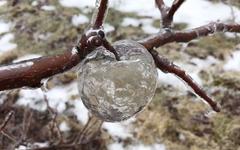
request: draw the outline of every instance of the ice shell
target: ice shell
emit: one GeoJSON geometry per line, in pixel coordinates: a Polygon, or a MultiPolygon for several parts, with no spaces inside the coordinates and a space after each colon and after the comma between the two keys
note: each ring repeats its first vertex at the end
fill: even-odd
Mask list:
{"type": "Polygon", "coordinates": [[[141,45],[136,42],[128,40],[124,40],[114,43],[113,45],[117,52],[120,57],[121,61],[116,61],[114,55],[101,46],[88,55],[86,59],[82,63],[79,69],[78,76],[78,83],[79,93],[82,100],[84,104],[90,111],[94,115],[105,121],[113,122],[125,120],[133,116],[138,112],[142,110],[150,101],[155,93],[157,81],[157,71],[155,66],[154,61],[150,53],[141,45]]]}

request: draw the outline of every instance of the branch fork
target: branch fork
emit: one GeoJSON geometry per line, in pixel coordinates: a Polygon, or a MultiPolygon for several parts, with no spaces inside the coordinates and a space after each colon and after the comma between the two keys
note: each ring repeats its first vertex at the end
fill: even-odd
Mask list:
{"type": "Polygon", "coordinates": [[[176,12],[178,10],[185,0],[174,0],[174,1],[171,7],[166,6],[163,0],[155,0],[155,2],[157,6],[160,11],[162,19],[162,27],[165,28],[172,28],[173,26],[173,19],[174,15],[176,12]]]}

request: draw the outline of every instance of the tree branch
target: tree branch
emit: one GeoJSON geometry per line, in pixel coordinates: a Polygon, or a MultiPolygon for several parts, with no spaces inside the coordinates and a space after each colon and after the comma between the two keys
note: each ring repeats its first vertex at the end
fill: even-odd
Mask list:
{"type": "Polygon", "coordinates": [[[94,14],[93,16],[92,25],[93,29],[97,29],[101,28],[104,22],[108,9],[108,0],[100,0],[100,2],[99,7],[98,5],[95,11],[97,11],[93,13],[97,15],[95,16],[94,14]]]}
{"type": "Polygon", "coordinates": [[[213,22],[203,26],[194,29],[183,31],[177,31],[175,32],[171,30],[164,30],[158,34],[152,35],[142,40],[138,41],[141,44],[145,47],[150,50],[151,49],[156,48],[168,43],[175,42],[188,42],[194,39],[196,39],[200,37],[207,36],[211,34],[214,34],[218,32],[235,32],[240,33],[240,24],[226,24],[217,22],[213,22]]]}
{"type": "Polygon", "coordinates": [[[163,0],[155,0],[155,2],[159,9],[161,14],[162,20],[162,27],[165,28],[172,28],[173,18],[175,13],[180,7],[185,0],[174,0],[174,1],[171,7],[166,6],[163,0]]]}
{"type": "MultiPolygon", "coordinates": [[[[23,87],[41,87],[41,80],[48,78],[56,74],[64,72],[70,69],[78,64],[84,57],[78,54],[76,48],[71,51],[67,51],[63,54],[60,55],[43,57],[12,64],[0,66],[0,91],[5,90],[23,87]]],[[[240,24],[226,24],[215,22],[206,25],[201,27],[186,31],[179,31],[175,32],[167,31],[153,35],[145,39],[139,41],[140,45],[141,44],[149,50],[156,48],[168,43],[175,42],[188,42],[194,39],[204,36],[208,36],[209,34],[213,34],[217,32],[236,32],[240,33],[240,24]]]]}
{"type": "Polygon", "coordinates": [[[165,9],[169,9],[165,4],[163,0],[155,0],[155,2],[161,13],[163,13],[163,12],[167,10],[165,9]]]}
{"type": "Polygon", "coordinates": [[[56,74],[64,72],[68,70],[77,65],[80,61],[84,59],[87,54],[88,54],[97,47],[102,45],[103,40],[104,36],[104,32],[100,29],[104,22],[105,17],[108,9],[108,0],[100,0],[99,7],[98,5],[95,14],[94,12],[92,23],[92,28],[83,33],[81,38],[76,47],[74,47],[71,51],[67,51],[60,55],[51,56],[43,57],[37,59],[33,59],[29,60],[2,66],[0,66],[0,91],[5,90],[23,87],[33,87],[31,88],[39,87],[42,85],[41,81],[56,74]]]}
{"type": "Polygon", "coordinates": [[[161,70],[166,73],[170,73],[174,74],[179,77],[189,85],[193,90],[193,91],[210,105],[214,111],[219,112],[220,112],[220,108],[217,103],[212,100],[198,85],[198,84],[194,82],[190,75],[189,75],[183,70],[179,67],[174,64],[167,59],[159,56],[157,51],[153,50],[150,51],[155,61],[156,66],[161,70]]]}
{"type": "Polygon", "coordinates": [[[42,85],[41,81],[46,78],[50,77],[56,74],[61,73],[70,69],[75,66],[80,62],[80,58],[76,50],[73,49],[72,51],[67,51],[63,54],[59,55],[43,57],[20,62],[2,66],[0,66],[0,91],[5,90],[23,87],[39,87],[42,85]]]}
{"type": "Polygon", "coordinates": [[[168,13],[168,17],[170,21],[171,19],[173,22],[173,17],[176,11],[178,10],[185,0],[174,0],[174,1],[168,13]]]}

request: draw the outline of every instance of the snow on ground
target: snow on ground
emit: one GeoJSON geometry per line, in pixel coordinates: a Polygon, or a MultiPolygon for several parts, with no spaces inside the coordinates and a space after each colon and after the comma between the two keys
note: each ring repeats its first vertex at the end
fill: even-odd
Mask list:
{"type": "Polygon", "coordinates": [[[42,10],[49,11],[54,11],[56,9],[55,6],[49,5],[45,5],[41,7],[42,10]]]}
{"type": "MultiPolygon", "coordinates": [[[[231,8],[229,5],[221,3],[212,3],[206,0],[187,0],[180,8],[175,17],[175,22],[180,23],[187,23],[189,26],[189,28],[196,27],[203,25],[212,21],[218,21],[216,20],[226,21],[230,19],[228,18],[232,18],[232,11],[233,10],[235,18],[236,18],[236,22],[240,22],[240,11],[238,8],[234,7],[231,8]],[[195,11],[190,11],[193,10],[195,11]]],[[[154,1],[144,0],[133,1],[125,0],[114,0],[110,1],[110,6],[113,7],[118,10],[125,12],[134,12],[141,16],[149,16],[158,19],[160,16],[158,9],[155,6],[154,1]]],[[[76,7],[82,9],[86,7],[94,7],[95,5],[95,0],[82,1],[76,0],[59,0],[62,5],[68,7],[76,7]]],[[[166,4],[170,5],[171,4],[173,0],[165,0],[166,4]]]]}
{"type": "MultiPolygon", "coordinates": [[[[3,21],[3,19],[2,21],[0,17],[0,55],[3,52],[11,50],[16,48],[17,46],[16,44],[12,43],[13,38],[14,40],[14,35],[11,33],[9,33],[11,27],[11,23],[3,21]]],[[[0,7],[4,7],[3,6],[4,2],[3,4],[0,0],[0,7]]]]}
{"type": "Polygon", "coordinates": [[[2,20],[0,20],[0,34],[7,32],[10,30],[10,26],[11,24],[6,22],[2,20]]]}
{"type": "Polygon", "coordinates": [[[66,110],[66,106],[68,102],[68,104],[73,106],[70,111],[74,113],[77,117],[78,120],[84,124],[86,124],[88,119],[88,111],[83,104],[80,98],[74,99],[76,100],[71,100],[72,95],[78,95],[77,82],[70,83],[71,84],[63,86],[57,86],[44,92],[41,88],[33,89],[21,89],[19,93],[19,98],[16,104],[19,105],[25,106],[29,106],[31,108],[41,111],[45,111],[47,108],[46,102],[44,100],[44,94],[45,94],[48,100],[49,104],[50,107],[55,109],[56,110],[60,113],[61,113],[66,110]]]}
{"type": "Polygon", "coordinates": [[[224,68],[225,71],[236,71],[240,72],[240,50],[234,52],[233,51],[232,56],[229,57],[227,62],[226,63],[223,68],[224,68]]]}
{"type": "Polygon", "coordinates": [[[0,2],[0,6],[2,6],[8,3],[7,2],[6,0],[1,0],[0,2]]]}
{"type": "Polygon", "coordinates": [[[105,23],[104,26],[104,30],[106,33],[111,32],[115,30],[114,26],[111,25],[107,23],[105,23]]]}
{"type": "MultiPolygon", "coordinates": [[[[190,64],[185,64],[178,62],[173,62],[187,72],[200,86],[202,85],[202,81],[199,75],[199,72],[204,69],[213,66],[211,65],[216,65],[220,63],[217,59],[211,56],[209,56],[205,59],[193,58],[189,60],[190,64]]],[[[186,91],[191,90],[186,84],[183,80],[176,76],[168,73],[168,74],[161,72],[163,71],[158,70],[158,87],[162,86],[161,85],[161,84],[165,84],[170,85],[182,91],[186,91]]]]}
{"type": "Polygon", "coordinates": [[[70,131],[70,128],[68,124],[66,123],[68,122],[63,121],[59,126],[60,131],[65,132],[70,131]]]}
{"type": "Polygon", "coordinates": [[[110,150],[166,150],[165,146],[162,144],[145,145],[142,144],[132,145],[125,147],[124,148],[123,143],[113,143],[109,145],[108,148],[110,150]]]}
{"type": "Polygon", "coordinates": [[[77,99],[71,103],[74,107],[75,106],[72,111],[74,112],[74,113],[77,117],[77,118],[81,123],[86,124],[89,118],[89,112],[85,106],[83,104],[81,100],[82,99],[77,99]]]}
{"type": "Polygon", "coordinates": [[[72,24],[75,26],[82,25],[80,24],[88,23],[89,22],[89,18],[82,14],[78,14],[80,15],[74,15],[72,18],[72,24]]]}
{"type": "Polygon", "coordinates": [[[106,129],[110,135],[114,138],[114,137],[116,138],[117,137],[123,139],[125,139],[129,137],[132,137],[132,133],[131,135],[130,130],[128,127],[130,126],[131,122],[127,121],[123,121],[125,122],[114,123],[104,122],[102,126],[102,128],[106,129]]]}
{"type": "Polygon", "coordinates": [[[3,52],[11,50],[16,48],[17,46],[16,44],[12,43],[13,38],[14,40],[14,35],[12,33],[8,33],[4,35],[1,37],[0,35],[0,53],[3,52]]]}

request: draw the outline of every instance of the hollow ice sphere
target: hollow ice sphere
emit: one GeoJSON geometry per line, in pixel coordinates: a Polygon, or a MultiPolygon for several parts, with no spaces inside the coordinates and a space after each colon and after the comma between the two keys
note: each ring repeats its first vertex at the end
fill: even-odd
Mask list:
{"type": "Polygon", "coordinates": [[[156,89],[157,79],[157,71],[155,66],[154,61],[150,53],[141,45],[136,42],[128,40],[123,40],[114,43],[113,45],[117,52],[120,57],[121,61],[116,61],[114,55],[108,51],[103,47],[99,47],[87,56],[83,61],[80,66],[78,74],[78,83],[79,93],[82,100],[84,104],[89,110],[92,114],[98,117],[102,120],[112,122],[125,120],[136,114],[144,108],[152,98],[154,94],[156,89]]]}

